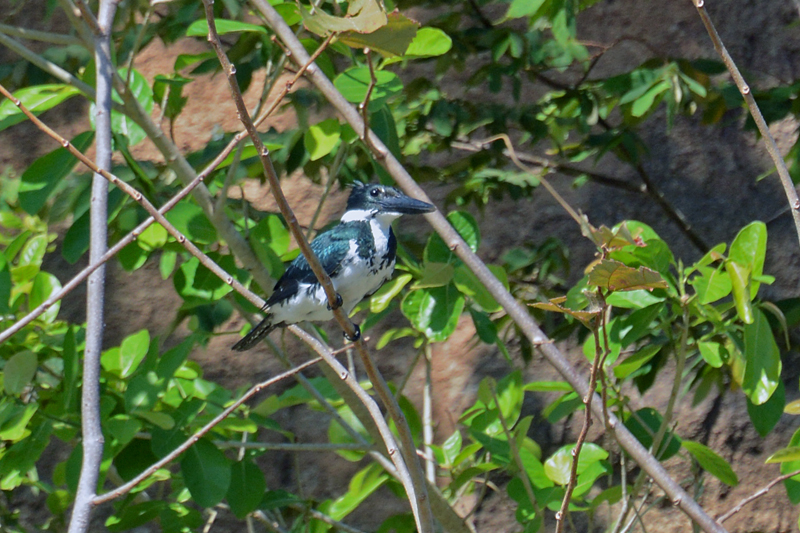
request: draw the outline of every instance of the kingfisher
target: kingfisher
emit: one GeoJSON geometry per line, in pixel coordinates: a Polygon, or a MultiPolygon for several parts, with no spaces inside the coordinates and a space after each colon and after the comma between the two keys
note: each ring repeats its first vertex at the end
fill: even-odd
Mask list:
{"type": "MultiPolygon", "coordinates": [[[[309,245],[331,279],[337,295],[337,304],[349,315],[360,301],[376,292],[392,275],[395,267],[397,242],[390,224],[404,214],[421,214],[435,211],[435,206],[407,196],[394,187],[375,184],[363,184],[356,182],[349,196],[345,212],[337,226],[317,236],[309,245]]],[[[303,321],[327,321],[334,317],[324,290],[311,269],[306,258],[301,254],[292,261],[274,287],[274,291],[263,306],[266,317],[244,337],[231,348],[236,352],[250,349],[273,330],[303,321]]],[[[360,330],[356,325],[354,338],[348,340],[355,341],[360,337],[360,330]]]]}

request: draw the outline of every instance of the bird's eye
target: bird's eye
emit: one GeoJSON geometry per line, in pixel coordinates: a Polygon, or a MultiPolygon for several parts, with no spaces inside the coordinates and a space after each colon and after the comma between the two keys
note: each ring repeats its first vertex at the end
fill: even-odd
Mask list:
{"type": "Polygon", "coordinates": [[[371,189],[370,193],[372,197],[376,197],[378,196],[380,192],[378,188],[375,188],[371,189]]]}

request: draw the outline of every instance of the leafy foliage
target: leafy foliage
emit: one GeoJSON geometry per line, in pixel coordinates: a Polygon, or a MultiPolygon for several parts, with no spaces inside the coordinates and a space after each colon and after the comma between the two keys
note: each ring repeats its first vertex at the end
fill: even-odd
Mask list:
{"type": "MultiPolygon", "coordinates": [[[[668,126],[680,115],[698,113],[711,125],[742,104],[713,62],[658,57],[605,80],[591,76],[592,54],[577,34],[576,15],[595,1],[511,0],[499,20],[490,21],[480,12],[483,2],[399,2],[395,12],[374,0],[341,3],[276,3],[275,8],[317,56],[317,65],[347,100],[356,105],[379,137],[419,180],[447,185],[448,220],[472,250],[498,259],[489,266],[497,281],[526,303],[553,338],[583,341],[584,355],[600,367],[599,385],[606,405],[661,462],[673,457],[694,465],[696,487],[705,483],[702,470],[729,486],[739,483],[735,470],[716,450],[677,434],[670,410],[632,406],[632,394],[649,390],[671,358],[686,372],[675,377],[696,404],[713,392],[745,394],[754,430],[766,437],[784,412],[800,413],[795,401],[787,406],[777,332],[798,323],[798,302],[768,303],[758,298],[760,288],[774,279],[765,273],[767,225],[752,221],[729,243],[718,243],[698,261],[686,265],[651,227],[635,220],[595,229],[585,217],[576,225],[597,249],[598,257],[571,288],[569,251],[553,238],[505,250],[482,250],[481,226],[474,213],[500,200],[516,201],[537,194],[552,167],[614,157],[636,169],[649,153],[637,130],[664,106],[668,126]],[[500,143],[483,139],[512,131],[517,149],[553,154],[534,173],[512,169],[500,143]],[[441,79],[452,68],[467,72],[465,88],[509,95],[509,103],[486,103],[448,96],[441,79]],[[433,170],[424,155],[466,146],[482,148],[433,170]],[[570,68],[583,74],[573,86],[557,82],[551,75],[570,68]],[[404,15],[413,3],[431,9],[424,25],[404,15]],[[550,87],[531,100],[527,90],[534,81],[550,87]],[[437,75],[417,76],[421,64],[437,75]],[[333,34],[333,45],[318,49],[333,34]]],[[[341,493],[319,502],[267,485],[259,461],[269,446],[254,440],[261,429],[276,432],[292,443],[296,436],[278,421],[299,406],[333,413],[326,436],[346,461],[362,461],[373,443],[363,420],[327,380],[320,377],[238,409],[181,455],[177,468],[161,468],[116,503],[105,524],[110,531],[126,531],[156,521],[164,531],[197,530],[207,509],[227,507],[236,518],[277,517],[296,530],[329,531],[333,527],[320,514],[341,522],[384,486],[401,495],[402,486],[376,463],[362,464],[341,493]],[[228,442],[249,444],[231,451],[228,442]]],[[[221,331],[236,310],[257,311],[159,224],[151,224],[116,256],[127,272],[155,261],[182,301],[175,324],[185,323],[191,333],[174,347],[144,329],[102,352],[101,407],[105,443],[100,485],[105,489],[134,478],[220,413],[237,394],[205,379],[190,354],[221,331]]],[[[601,505],[614,506],[624,495],[613,476],[618,461],[605,442],[570,443],[545,451],[530,435],[533,421],[552,424],[581,415],[586,404],[566,382],[525,382],[520,370],[480,381],[474,403],[456,416],[459,426],[442,444],[430,446],[445,498],[451,503],[496,481],[517,505],[515,518],[527,533],[541,530],[546,512],[557,511],[567,493],[570,512],[593,515],[601,505]],[[525,408],[526,395],[545,397],[548,405],[534,417],[525,408]]],[[[51,516],[36,527],[61,530],[75,495],[80,464],[80,363],[85,344],[85,327],[61,315],[58,301],[0,345],[2,392],[0,399],[0,489],[12,493],[26,486],[41,492],[51,516]],[[49,446],[66,446],[72,452],[47,481],[38,478],[43,455],[49,446]]],[[[37,158],[18,178],[4,177],[0,208],[0,317],[3,330],[61,290],[62,281],[43,266],[54,250],[54,224],[70,220],[59,252],[70,264],[83,260],[89,247],[89,180],[64,147],[37,158]]],[[[401,324],[383,330],[377,348],[405,338],[420,354],[450,337],[467,314],[476,330],[474,342],[493,346],[511,362],[518,353],[528,363],[535,348],[521,335],[490,292],[436,233],[422,243],[400,233],[399,274],[361,305],[365,333],[396,309],[401,324]]],[[[223,240],[220,217],[242,234],[268,275],[276,279],[294,254],[283,218],[226,197],[232,185],[262,176],[254,146],[244,142],[204,179],[219,208],[213,216],[203,203],[188,195],[168,211],[165,218],[234,279],[259,294],[268,293],[223,240]]],[[[197,2],[166,2],[156,22],[136,3],[123,5],[113,36],[119,77],[147,115],[157,106],[172,127],[187,107],[189,87],[199,75],[220,69],[213,52],[178,56],[172,71],[159,73],[152,82],[126,64],[148,41],[192,37],[203,43],[209,28],[197,2]]],[[[310,112],[323,101],[315,91],[302,86],[284,100],[298,116],[298,127],[261,134],[281,175],[301,171],[312,181],[390,180],[358,132],[331,113],[322,120],[310,112]]],[[[237,82],[245,90],[267,64],[265,88],[279,79],[285,53],[249,5],[226,1],[214,5],[218,33],[225,35],[237,82]]],[[[157,206],[180,191],[170,165],[138,160],[129,149],[147,137],[129,109],[112,113],[117,166],[112,171],[157,206]]],[[[80,88],[62,83],[24,61],[0,74],[24,105],[38,115],[81,94],[80,88]]],[[[147,218],[144,210],[115,187],[108,197],[110,241],[118,242],[147,218]]],[[[84,82],[94,83],[89,50],[54,45],[45,55],[84,82]]],[[[773,121],[795,112],[798,84],[754,93],[773,121]]],[[[203,149],[185,156],[189,166],[200,172],[236,133],[223,131],[203,149]]],[[[797,434],[770,458],[787,474],[799,468],[797,434]]],[[[10,100],[0,102],[0,131],[26,119],[10,100]]],[[[411,400],[399,395],[416,440],[423,441],[422,424],[411,400]]],[[[387,516],[379,531],[413,531],[413,519],[387,516]]],[[[93,131],[78,133],[70,143],[83,152],[92,144],[93,131]]],[[[800,480],[785,481],[791,502],[800,502],[800,480]]],[[[797,144],[790,153],[794,178],[799,177],[797,144]]],[[[579,171],[576,187],[590,178],[579,171]]]]}

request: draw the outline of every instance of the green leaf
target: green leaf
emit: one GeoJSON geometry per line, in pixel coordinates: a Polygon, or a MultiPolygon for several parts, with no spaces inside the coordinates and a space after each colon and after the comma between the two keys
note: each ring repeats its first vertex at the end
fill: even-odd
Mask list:
{"type": "Polygon", "coordinates": [[[589,274],[589,283],[601,288],[611,291],[618,291],[644,289],[667,288],[668,286],[659,273],[646,267],[631,268],[618,261],[605,259],[595,265],[589,274]]]}
{"type": "Polygon", "coordinates": [[[197,244],[209,244],[217,241],[216,230],[198,205],[187,201],[180,202],[164,216],[177,230],[197,244]]]}
{"type": "Polygon", "coordinates": [[[455,330],[460,315],[464,307],[464,298],[452,283],[446,286],[412,291],[405,297],[401,305],[402,312],[417,330],[424,334],[430,341],[439,342],[446,340],[455,330]]]}
{"type": "Polygon", "coordinates": [[[413,275],[405,273],[400,275],[386,283],[370,297],[370,311],[373,313],[379,313],[385,310],[389,305],[394,297],[401,292],[404,287],[411,281],[413,275]]]}
{"type": "Polygon", "coordinates": [[[746,324],[752,324],[754,321],[750,290],[751,286],[749,282],[751,273],[749,269],[745,266],[729,260],[725,262],[725,267],[731,281],[734,302],[739,318],[746,324]]]}
{"type": "Polygon", "coordinates": [[[370,33],[387,24],[388,19],[380,3],[376,0],[354,0],[349,2],[347,15],[343,17],[332,16],[320,9],[315,9],[313,14],[301,5],[301,13],[303,17],[305,27],[311,32],[323,37],[333,33],[351,32],[362,33],[370,33]]]}
{"type": "Polygon", "coordinates": [[[138,332],[127,336],[122,342],[119,349],[120,365],[120,377],[125,378],[129,377],[137,368],[146,355],[150,345],[150,336],[148,330],[143,329],[138,332]]]}
{"type": "Polygon", "coordinates": [[[0,252],[0,313],[6,313],[11,310],[9,304],[12,288],[12,280],[8,262],[4,253],[0,252]]]}
{"type": "MultiPolygon", "coordinates": [[[[268,31],[263,26],[232,20],[215,18],[215,24],[218,35],[240,32],[254,32],[268,35],[268,31]]],[[[202,18],[193,22],[186,31],[186,36],[191,37],[206,37],[208,34],[208,26],[206,18],[202,18]]]]}
{"type": "Polygon", "coordinates": [[[698,341],[698,348],[703,359],[711,366],[719,369],[728,358],[727,351],[724,346],[716,342],[698,341]]]}
{"type": "Polygon", "coordinates": [[[477,334],[481,341],[487,344],[493,344],[498,341],[497,327],[487,314],[470,307],[469,310],[477,334]]]}
{"type": "Polygon", "coordinates": [[[452,39],[443,31],[437,28],[423,27],[418,30],[414,38],[403,55],[403,59],[414,59],[440,56],[449,52],[452,47],[452,39]]]}
{"type": "MultiPolygon", "coordinates": [[[[29,297],[29,309],[33,310],[44,302],[53,294],[61,290],[62,286],[59,280],[53,275],[47,272],[41,271],[35,276],[29,297]]],[[[54,323],[60,309],[60,301],[50,306],[45,312],[40,315],[38,319],[47,323],[54,323]]]]}
{"type": "Polygon", "coordinates": [[[388,14],[387,19],[387,24],[369,33],[350,31],[342,33],[339,37],[339,41],[351,47],[359,49],[368,48],[372,51],[379,53],[385,57],[394,57],[403,56],[417,33],[419,23],[410,19],[396,11],[388,14]]]}
{"type": "MultiPolygon", "coordinates": [[[[334,85],[350,103],[359,103],[363,102],[372,83],[369,68],[365,67],[352,67],[339,74],[334,80],[334,85]]],[[[375,72],[376,81],[370,96],[370,109],[375,109],[379,107],[390,98],[401,93],[403,89],[403,83],[397,75],[390,71],[379,70],[375,72]]]]}
{"type": "MultiPolygon", "coordinates": [[[[756,279],[762,276],[766,252],[767,240],[767,226],[762,222],[757,221],[749,224],[742,229],[737,235],[731,244],[728,256],[729,260],[734,262],[744,267],[749,271],[751,278],[756,279]]],[[[754,299],[758,292],[761,283],[752,280],[750,287],[750,300],[754,299]]]]}
{"type": "MultiPolygon", "coordinates": [[[[452,211],[447,216],[448,220],[468,245],[472,251],[476,252],[480,243],[480,231],[476,221],[469,213],[458,211],[452,211]]],[[[425,261],[442,263],[449,262],[456,260],[455,254],[451,251],[447,245],[437,233],[433,233],[429,239],[423,254],[425,261]]]]}
{"type": "Polygon", "coordinates": [[[417,289],[439,287],[449,284],[454,275],[454,269],[452,265],[448,263],[429,262],[425,262],[421,276],[421,278],[412,285],[411,289],[417,289]]]}
{"type": "MultiPolygon", "coordinates": [[[[79,90],[71,86],[62,84],[45,84],[20,89],[13,93],[14,97],[19,100],[25,107],[36,115],[54,107],[67,99],[80,94],[79,90]]],[[[0,131],[28,119],[17,106],[10,99],[3,99],[0,103],[0,131]]]]}
{"type": "Polygon", "coordinates": [[[455,459],[461,451],[462,443],[462,438],[460,430],[456,429],[452,435],[442,444],[442,450],[445,464],[452,466],[454,463],[455,459]]]}
{"type": "MultiPolygon", "coordinates": [[[[454,282],[459,290],[465,295],[469,297],[487,313],[493,313],[501,310],[502,308],[489,291],[473,272],[464,265],[459,265],[455,270],[454,282]]],[[[495,271],[503,269],[490,264],[489,268],[495,271]]]]}
{"type": "Polygon", "coordinates": [[[606,303],[612,306],[621,308],[638,309],[644,308],[659,302],[663,302],[666,298],[663,296],[654,295],[651,291],[643,289],[634,290],[611,293],[606,299],[606,303]]]}
{"type": "Polygon", "coordinates": [[[134,439],[137,434],[142,428],[142,422],[139,420],[127,414],[119,414],[110,418],[103,424],[108,433],[121,445],[126,445],[134,439]]]}
{"type": "Polygon", "coordinates": [[[655,99],[666,91],[670,89],[670,84],[666,81],[662,81],[649,89],[640,97],[633,102],[631,109],[632,116],[636,117],[640,117],[650,111],[654,104],[655,99]]]}
{"type": "Polygon", "coordinates": [[[196,503],[202,507],[209,508],[219,504],[227,493],[230,486],[232,474],[231,464],[225,456],[219,449],[206,439],[200,439],[184,453],[180,463],[183,476],[186,485],[196,503]]]}
{"type": "Polygon", "coordinates": [[[695,441],[683,440],[681,446],[691,453],[703,469],[724,483],[730,486],[736,486],[739,482],[736,474],[728,462],[713,450],[705,445],[695,441]]]}
{"type": "Polygon", "coordinates": [[[231,482],[226,497],[231,510],[239,519],[243,519],[250,513],[257,509],[259,504],[263,498],[266,490],[266,483],[263,472],[250,460],[243,460],[232,464],[231,482]]]}
{"type": "Polygon", "coordinates": [[[545,0],[512,0],[512,1],[507,11],[505,16],[507,19],[527,17],[535,14],[540,8],[544,4],[545,0]]]}
{"type": "Polygon", "coordinates": [[[780,463],[800,460],[800,446],[790,446],[777,451],[770,455],[765,462],[766,464],[775,463],[780,463]]]}
{"type": "Polygon", "coordinates": [[[153,520],[158,517],[160,513],[167,505],[165,501],[147,501],[126,506],[119,514],[115,514],[111,516],[106,520],[105,525],[110,532],[115,533],[126,531],[134,530],[153,520]]]}
{"type": "Polygon", "coordinates": [[[762,311],[756,309],[753,323],[744,325],[745,359],[746,363],[742,388],[752,402],[757,405],[765,404],[779,385],[782,366],[780,353],[767,319],[762,311]]]}
{"type": "MultiPolygon", "coordinates": [[[[625,421],[625,425],[631,432],[642,444],[646,448],[650,449],[654,445],[653,438],[658,431],[663,419],[662,415],[652,408],[642,408],[629,416],[625,421]]],[[[661,461],[665,461],[679,452],[681,445],[681,439],[675,435],[672,431],[668,430],[665,433],[658,451],[653,450],[654,455],[661,461]]]]}
{"type": "MultiPolygon", "coordinates": [[[[18,194],[20,207],[31,215],[38,213],[58,185],[72,170],[77,162],[77,158],[70,153],[66,148],[61,147],[37,159],[26,169],[21,178],[18,194]]],[[[94,134],[91,130],[78,135],[71,140],[70,144],[80,151],[85,152],[92,143],[94,134]]]]}
{"type": "Polygon", "coordinates": [[[30,350],[24,350],[13,355],[6,363],[3,369],[3,386],[6,393],[10,395],[18,396],[29,386],[35,375],[38,364],[38,359],[36,354],[30,350]]]}
{"type": "Polygon", "coordinates": [[[700,266],[697,270],[702,274],[692,278],[691,283],[695,289],[701,304],[710,304],[728,296],[731,292],[732,288],[731,278],[727,271],[721,266],[715,269],[700,266]]]}
{"type": "Polygon", "coordinates": [[[648,362],[661,350],[662,346],[651,344],[643,347],[614,367],[613,372],[618,379],[623,379],[629,376],[648,362]]]}
{"type": "Polygon", "coordinates": [[[563,447],[547,459],[544,463],[544,470],[548,478],[552,480],[556,484],[564,486],[569,482],[571,474],[572,460],[571,449],[574,447],[563,447]]]}
{"type": "Polygon", "coordinates": [[[764,404],[756,405],[747,397],[747,411],[750,419],[755,429],[761,437],[765,437],[772,431],[779,421],[783,412],[785,405],[785,389],[782,381],[779,381],[777,389],[764,404]]]}
{"type": "Polygon", "coordinates": [[[348,489],[348,492],[330,503],[326,508],[320,509],[335,520],[342,520],[368,497],[389,480],[389,475],[377,464],[373,463],[358,472],[351,478],[348,489]]]}
{"type": "MultiPolygon", "coordinates": [[[[566,485],[570,480],[573,457],[572,453],[576,445],[565,445],[547,459],[544,464],[544,470],[548,478],[558,485],[566,485]]],[[[581,450],[578,462],[576,473],[579,475],[586,471],[591,465],[608,457],[608,453],[597,445],[592,443],[584,443],[581,450]]]]}
{"type": "Polygon", "coordinates": [[[318,160],[324,157],[330,153],[339,141],[341,129],[338,119],[331,118],[310,126],[304,135],[304,145],[312,161],[318,160]]]}

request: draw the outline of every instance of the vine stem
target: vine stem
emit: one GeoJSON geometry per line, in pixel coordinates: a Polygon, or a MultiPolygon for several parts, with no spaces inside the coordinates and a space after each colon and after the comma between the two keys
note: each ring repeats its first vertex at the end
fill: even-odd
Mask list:
{"type": "MultiPolygon", "coordinates": [[[[579,374],[553,342],[543,333],[526,308],[518,302],[469,247],[441,213],[437,211],[423,215],[449,247],[480,280],[530,341],[539,348],[545,357],[578,393],[585,396],[589,391],[589,386],[584,377],[579,374]]],[[[705,512],[702,508],[666,471],[659,461],[648,452],[628,429],[614,415],[609,413],[608,425],[620,446],[657,482],[674,504],[694,520],[708,533],[720,533],[726,530],[705,512]]],[[[372,142],[367,143],[377,160],[395,180],[405,193],[426,201],[430,199],[376,135],[371,130],[366,137],[372,142]]],[[[255,8],[265,17],[272,29],[291,52],[291,59],[301,65],[309,58],[303,46],[283,19],[267,0],[250,0],[255,8]]],[[[359,113],[336,89],[328,78],[318,69],[309,70],[306,74],[310,80],[355,131],[363,131],[364,125],[359,113]]],[[[592,411],[599,419],[603,418],[603,408],[599,400],[592,402],[592,411]]]]}
{"type": "Polygon", "coordinates": [[[750,88],[723,43],[706,9],[704,0],[692,0],[717,52],[731,75],[745,102],[749,111],[763,138],[768,152],[775,166],[789,204],[799,242],[800,242],[800,199],[784,160],[764,118],[753,96],[750,88]]]}

